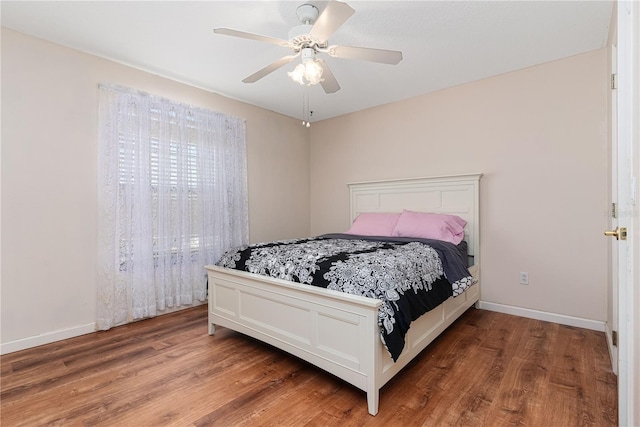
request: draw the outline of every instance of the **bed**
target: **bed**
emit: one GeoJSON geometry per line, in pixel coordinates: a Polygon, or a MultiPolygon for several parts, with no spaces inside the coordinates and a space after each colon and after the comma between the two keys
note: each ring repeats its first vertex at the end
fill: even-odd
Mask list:
{"type": "Polygon", "coordinates": [[[395,361],[381,339],[378,315],[383,301],[314,286],[309,286],[247,272],[211,265],[206,266],[209,286],[208,318],[210,335],[214,335],[216,326],[226,327],[270,344],[315,365],[366,392],[369,413],[376,416],[379,405],[379,390],[430,343],[472,305],[478,301],[480,295],[479,186],[481,174],[462,175],[365,182],[349,184],[350,202],[350,217],[352,221],[361,213],[376,212],[400,212],[404,210],[452,214],[465,219],[464,233],[469,259],[468,271],[478,281],[455,297],[449,298],[411,323],[404,340],[404,348],[395,361]]]}

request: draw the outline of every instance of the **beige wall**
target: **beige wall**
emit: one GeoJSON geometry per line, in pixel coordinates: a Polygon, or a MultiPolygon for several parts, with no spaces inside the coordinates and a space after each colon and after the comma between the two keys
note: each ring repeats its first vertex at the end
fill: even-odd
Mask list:
{"type": "Polygon", "coordinates": [[[573,57],[314,124],[311,136],[311,234],[347,230],[349,223],[347,182],[479,172],[484,174],[481,183],[481,201],[482,301],[490,302],[602,322],[606,321],[607,275],[607,243],[602,234],[607,225],[607,50],[603,49],[573,57]],[[529,286],[518,285],[520,271],[529,272],[529,286]]]}
{"type": "Polygon", "coordinates": [[[92,329],[95,318],[95,302],[97,198],[97,83],[109,82],[134,88],[182,102],[245,118],[247,122],[248,172],[251,241],[306,236],[309,232],[309,154],[308,131],[294,119],[73,50],[3,29],[2,36],[2,233],[1,341],[3,345],[23,340],[36,344],[42,335],[58,338],[92,329]]]}

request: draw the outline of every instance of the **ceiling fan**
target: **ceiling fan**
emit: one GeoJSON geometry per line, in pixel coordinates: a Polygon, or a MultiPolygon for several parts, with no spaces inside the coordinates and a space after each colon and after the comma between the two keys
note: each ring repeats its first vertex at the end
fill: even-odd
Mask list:
{"type": "Polygon", "coordinates": [[[340,86],[326,62],[321,59],[316,59],[316,54],[325,53],[332,57],[368,61],[396,65],[402,60],[402,52],[389,50],[358,47],[329,45],[328,40],[356,11],[347,4],[337,1],[330,1],[320,15],[317,7],[311,4],[304,4],[298,7],[296,12],[301,24],[291,29],[288,35],[289,40],[266,36],[225,28],[214,28],[214,33],[271,43],[290,48],[293,54],[285,56],[270,64],[242,80],[246,83],[253,83],[289,63],[294,59],[300,56],[301,62],[294,71],[287,74],[297,83],[310,85],[320,83],[326,93],[333,93],[339,90],[340,86]]]}

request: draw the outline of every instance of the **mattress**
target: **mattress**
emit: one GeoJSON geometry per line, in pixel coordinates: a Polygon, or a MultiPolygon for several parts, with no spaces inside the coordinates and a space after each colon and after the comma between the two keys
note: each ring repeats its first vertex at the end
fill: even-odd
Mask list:
{"type": "Polygon", "coordinates": [[[261,243],[234,248],[226,252],[218,262],[219,266],[291,281],[302,285],[315,286],[381,300],[378,318],[381,339],[393,360],[397,360],[405,345],[405,336],[413,321],[451,297],[456,297],[477,282],[468,269],[466,242],[459,245],[437,240],[400,237],[375,237],[344,234],[326,234],[320,236],[261,243]]]}

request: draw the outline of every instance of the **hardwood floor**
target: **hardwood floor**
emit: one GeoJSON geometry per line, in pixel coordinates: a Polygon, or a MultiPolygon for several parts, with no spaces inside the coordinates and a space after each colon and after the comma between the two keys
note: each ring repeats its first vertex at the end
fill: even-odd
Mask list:
{"type": "Polygon", "coordinates": [[[217,328],[215,336],[207,336],[206,305],[195,308],[72,339],[2,356],[1,369],[0,419],[2,426],[75,425],[98,426],[240,426],[244,425],[319,426],[438,426],[461,425],[486,426],[516,425],[539,426],[613,426],[617,424],[617,405],[616,378],[610,368],[608,352],[603,333],[501,314],[472,308],[380,391],[380,411],[374,418],[368,414],[365,393],[310,365],[279,350],[224,328],[217,328]]]}

